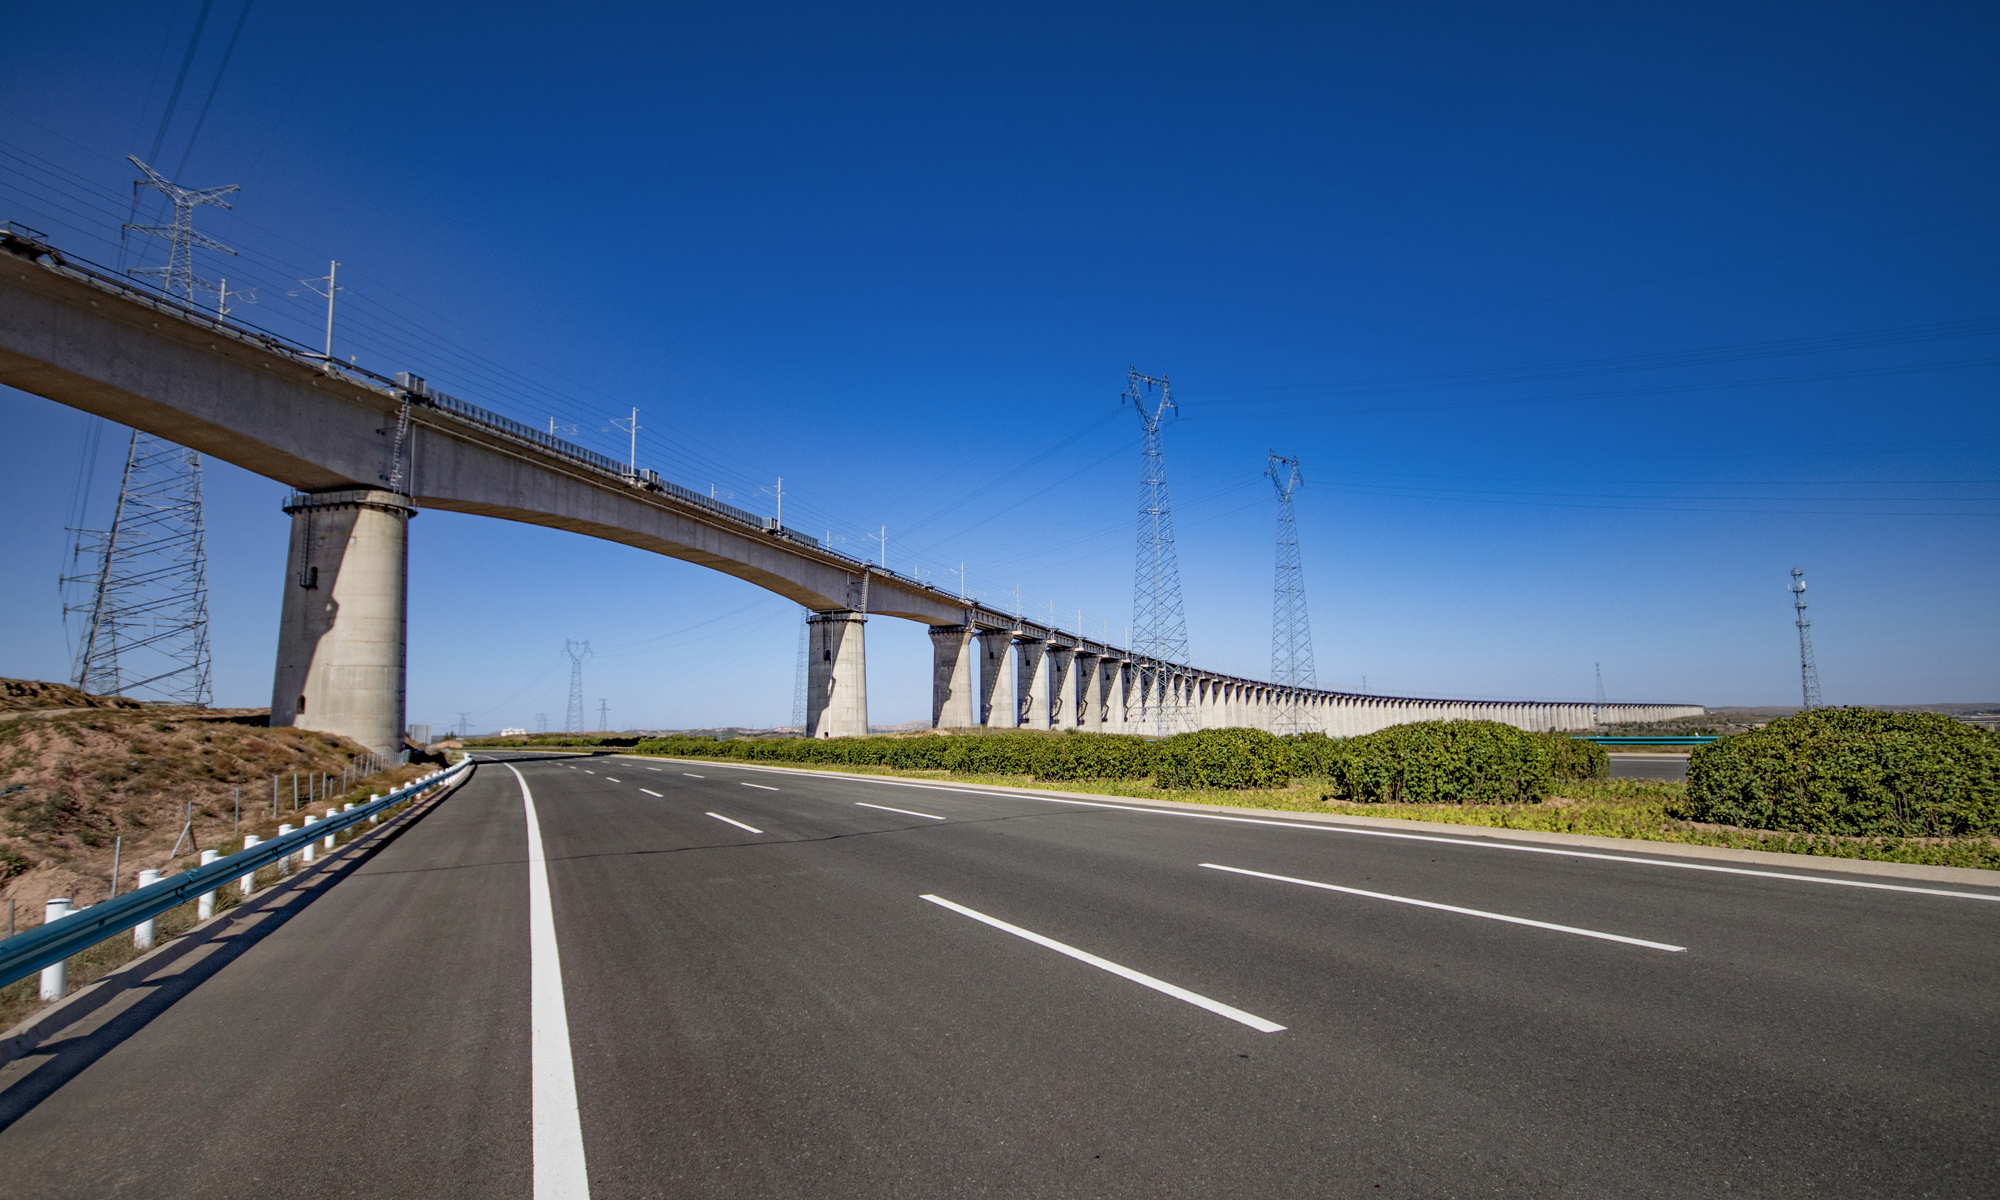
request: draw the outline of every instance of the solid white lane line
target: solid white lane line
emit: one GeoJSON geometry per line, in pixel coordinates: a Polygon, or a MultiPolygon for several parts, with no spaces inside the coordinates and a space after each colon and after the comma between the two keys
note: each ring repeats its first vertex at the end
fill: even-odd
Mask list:
{"type": "Polygon", "coordinates": [[[705,779],[707,776],[683,772],[681,773],[686,777],[701,779],[705,779]]]}
{"type": "Polygon", "coordinates": [[[508,766],[519,782],[526,816],[531,957],[531,1062],[533,1193],[535,1200],[588,1200],[589,1189],[559,956],[545,854],[536,808],[530,787],[518,769],[508,766]]]}
{"type": "Polygon", "coordinates": [[[922,899],[1147,987],[1266,1033],[1284,1031],[1283,1026],[1099,957],[1044,936],[1008,923],[932,894],[922,894],[922,899]]]}
{"type": "Polygon", "coordinates": [[[706,815],[752,833],[761,834],[765,831],[714,812],[707,812],[706,815]]]}
{"type": "Polygon", "coordinates": [[[885,806],[870,804],[863,802],[856,802],[857,806],[935,820],[946,820],[947,818],[940,816],[885,806]]]}
{"type": "Polygon", "coordinates": [[[639,790],[646,794],[654,796],[657,798],[664,798],[662,794],[642,787],[639,790]]]}
{"type": "Polygon", "coordinates": [[[1438,910],[1671,952],[1685,952],[1686,947],[1446,904],[1210,863],[1201,863],[1203,867],[1231,873],[1438,910]]]}
{"type": "Polygon", "coordinates": [[[740,786],[755,788],[761,790],[771,790],[775,791],[780,789],[772,787],[745,782],[741,782],[740,786]]]}

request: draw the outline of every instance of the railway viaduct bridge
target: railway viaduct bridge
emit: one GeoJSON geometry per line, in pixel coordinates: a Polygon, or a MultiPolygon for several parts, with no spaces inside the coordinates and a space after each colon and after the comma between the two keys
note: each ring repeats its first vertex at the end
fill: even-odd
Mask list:
{"type": "Polygon", "coordinates": [[[870,617],[891,617],[929,625],[934,650],[933,721],[936,726],[1154,732],[1164,711],[1191,727],[1270,726],[1285,707],[1297,702],[1328,735],[1348,736],[1410,721],[1478,717],[1536,730],[1583,730],[1605,722],[1649,721],[1703,713],[1698,705],[1464,701],[1298,689],[1156,660],[992,608],[821,545],[816,539],[435,390],[413,375],[386,379],[143,289],[26,235],[0,231],[0,382],[159,436],[290,486],[291,535],[270,721],[347,736],[382,753],[399,749],[404,722],[408,525],[425,508],[470,513],[563,529],[699,564],[766,588],[812,610],[807,731],[817,738],[867,733],[864,629],[870,617]]]}

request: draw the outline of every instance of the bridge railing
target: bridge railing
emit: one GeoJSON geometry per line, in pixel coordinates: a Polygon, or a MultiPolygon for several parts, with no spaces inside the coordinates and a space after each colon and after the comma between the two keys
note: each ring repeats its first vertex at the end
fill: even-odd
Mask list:
{"type": "Polygon", "coordinates": [[[0,942],[0,988],[53,965],[207,893],[219,891],[232,882],[304,851],[308,846],[455,779],[473,767],[469,757],[457,765],[424,778],[380,798],[225,857],[60,918],[0,942]]]}

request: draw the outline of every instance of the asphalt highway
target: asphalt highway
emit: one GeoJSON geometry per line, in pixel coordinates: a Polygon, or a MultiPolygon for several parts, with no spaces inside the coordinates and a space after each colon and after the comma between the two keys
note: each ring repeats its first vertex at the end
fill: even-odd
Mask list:
{"type": "Polygon", "coordinates": [[[490,764],[428,816],[0,1130],[6,1195],[637,1197],[1991,1196],[1999,1193],[2000,889],[1665,859],[1421,834],[1396,836],[1207,811],[1159,811],[704,764],[601,758],[490,764]]]}

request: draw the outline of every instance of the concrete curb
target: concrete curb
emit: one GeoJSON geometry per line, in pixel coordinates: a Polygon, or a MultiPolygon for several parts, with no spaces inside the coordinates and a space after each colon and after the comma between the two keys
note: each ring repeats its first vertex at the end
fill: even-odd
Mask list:
{"type": "Polygon", "coordinates": [[[141,984],[158,969],[225,934],[224,930],[242,919],[271,911],[267,902],[283,892],[294,891],[309,880],[351,857],[353,852],[424,814],[457,790],[477,769],[454,780],[446,789],[292,874],[253,893],[237,904],[117,968],[61,1000],[32,1013],[0,1037],[0,1066],[33,1053],[42,1042],[97,1011],[124,991],[141,984]]]}
{"type": "Polygon", "coordinates": [[[643,761],[726,766],[747,770],[873,782],[914,783],[941,789],[1017,795],[1032,798],[1057,797],[1130,807],[1250,817],[1269,820],[1429,834],[1600,851],[1619,851],[1628,855],[1708,860],[1769,869],[1803,870],[1950,883],[2000,889],[2000,870],[1910,864],[1589,835],[1507,829],[1442,822],[1248,808],[999,785],[963,784],[949,781],[741,763],[723,759],[685,759],[620,754],[611,756],[643,761]]]}

